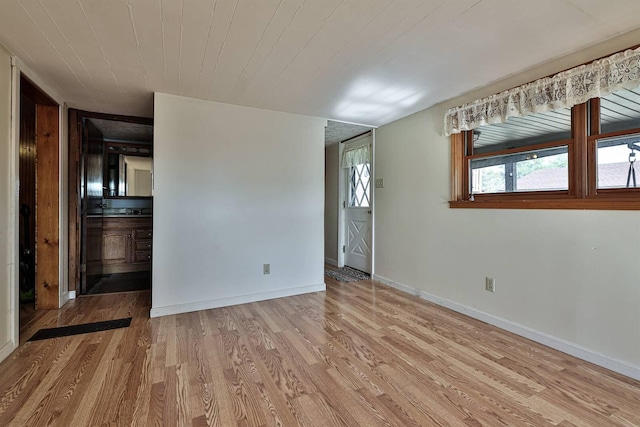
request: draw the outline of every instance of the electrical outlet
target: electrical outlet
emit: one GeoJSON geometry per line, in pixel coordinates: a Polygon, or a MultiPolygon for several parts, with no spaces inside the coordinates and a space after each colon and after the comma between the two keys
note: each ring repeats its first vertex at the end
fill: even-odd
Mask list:
{"type": "Polygon", "coordinates": [[[486,277],[485,282],[485,287],[486,291],[493,292],[495,292],[495,280],[494,278],[486,277]]]}
{"type": "Polygon", "coordinates": [[[384,188],[384,182],[382,178],[379,178],[375,180],[375,188],[384,188]]]}
{"type": "Polygon", "coordinates": [[[270,273],[270,264],[263,264],[263,275],[269,275],[270,273]]]}

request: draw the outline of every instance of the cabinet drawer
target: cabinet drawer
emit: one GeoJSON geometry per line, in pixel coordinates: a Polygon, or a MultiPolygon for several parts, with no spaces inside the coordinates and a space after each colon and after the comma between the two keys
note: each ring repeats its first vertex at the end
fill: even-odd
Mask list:
{"type": "Polygon", "coordinates": [[[152,241],[150,240],[137,240],[135,243],[135,250],[141,251],[144,250],[151,250],[152,246],[152,241]]]}
{"type": "Polygon", "coordinates": [[[150,239],[153,237],[153,230],[150,228],[137,228],[133,230],[134,234],[134,238],[137,240],[150,239]]]}
{"type": "Polygon", "coordinates": [[[149,250],[142,250],[138,251],[135,251],[134,256],[134,262],[150,262],[151,260],[151,251],[149,250]]]}

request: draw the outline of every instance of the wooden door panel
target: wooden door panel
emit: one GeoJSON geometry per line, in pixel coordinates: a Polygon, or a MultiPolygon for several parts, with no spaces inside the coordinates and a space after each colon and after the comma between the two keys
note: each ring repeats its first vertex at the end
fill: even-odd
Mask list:
{"type": "Polygon", "coordinates": [[[37,226],[36,253],[36,309],[57,309],[59,304],[59,158],[59,136],[58,127],[59,111],[58,106],[36,105],[36,140],[37,152],[36,175],[36,222],[37,226]]]}
{"type": "Polygon", "coordinates": [[[84,189],[82,196],[82,216],[83,220],[81,258],[82,262],[86,264],[86,271],[81,271],[80,286],[80,294],[84,293],[90,288],[101,280],[104,273],[103,268],[103,236],[102,232],[103,228],[102,208],[103,204],[103,173],[104,147],[102,133],[88,120],[82,127],[82,151],[83,155],[81,168],[83,177],[84,189]]]}

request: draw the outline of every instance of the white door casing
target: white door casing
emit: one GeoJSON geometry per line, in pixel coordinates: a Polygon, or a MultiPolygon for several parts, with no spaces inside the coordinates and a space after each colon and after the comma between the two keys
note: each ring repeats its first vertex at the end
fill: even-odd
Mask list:
{"type": "MultiPolygon", "coordinates": [[[[346,186],[344,190],[344,230],[345,234],[344,255],[344,265],[369,273],[372,272],[372,192],[373,178],[370,157],[368,163],[342,169],[346,186]]],[[[363,138],[359,138],[351,142],[345,144],[344,151],[367,144],[371,145],[371,133],[363,138]]]]}

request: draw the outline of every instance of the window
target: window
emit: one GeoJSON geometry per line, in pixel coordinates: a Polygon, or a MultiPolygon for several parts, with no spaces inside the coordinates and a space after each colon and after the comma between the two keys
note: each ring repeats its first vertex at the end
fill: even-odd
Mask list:
{"type": "Polygon", "coordinates": [[[600,120],[602,133],[606,133],[627,130],[636,128],[640,128],[640,89],[631,90],[624,89],[613,93],[600,99],[600,120]]]}
{"type": "MultiPolygon", "coordinates": [[[[590,80],[580,74],[590,64],[449,110],[445,119],[445,132],[452,134],[452,184],[451,207],[478,208],[640,209],[640,161],[640,124],[640,75],[632,75],[629,79],[621,73],[606,75],[590,80]],[[555,90],[567,81],[568,86],[582,84],[595,86],[594,80],[600,85],[596,90],[585,86],[567,96],[568,90],[555,90]],[[593,94],[607,93],[606,84],[616,83],[611,93],[600,97],[593,94]],[[577,98],[586,92],[593,97],[577,98]],[[572,104],[573,99],[580,99],[579,103],[572,104]],[[551,79],[555,82],[553,87],[548,83],[551,79]]],[[[621,66],[617,69],[636,69],[640,61],[640,47],[606,59],[621,66]]]]}
{"type": "Polygon", "coordinates": [[[359,164],[350,167],[349,176],[349,194],[348,201],[349,199],[348,207],[370,207],[370,200],[369,196],[370,192],[370,166],[369,162],[364,164],[359,164]]]}
{"type": "Polygon", "coordinates": [[[607,138],[597,140],[597,189],[618,188],[640,188],[640,167],[636,165],[636,159],[640,158],[640,141],[640,134],[607,138]]]}
{"type": "Polygon", "coordinates": [[[370,207],[370,196],[371,148],[369,142],[356,147],[345,149],[343,153],[341,165],[343,169],[348,169],[348,202],[347,207],[354,208],[370,207]]]}
{"type": "Polygon", "coordinates": [[[473,158],[470,163],[471,175],[471,194],[481,194],[509,192],[546,191],[568,191],[568,145],[563,145],[557,147],[496,156],[473,158]]]}
{"type": "Polygon", "coordinates": [[[498,193],[507,193],[531,191],[568,191],[568,142],[571,138],[571,109],[561,109],[556,111],[534,114],[523,117],[509,118],[506,122],[481,127],[473,131],[466,150],[470,171],[470,195],[498,193]]]}

